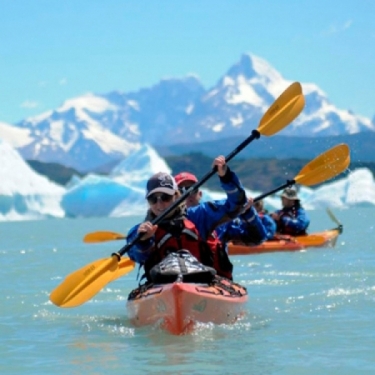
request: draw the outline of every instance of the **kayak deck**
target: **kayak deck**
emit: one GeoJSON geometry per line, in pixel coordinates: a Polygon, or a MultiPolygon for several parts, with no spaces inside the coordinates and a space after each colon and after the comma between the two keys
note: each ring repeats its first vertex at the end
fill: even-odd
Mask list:
{"type": "Polygon", "coordinates": [[[233,323],[245,313],[244,306],[248,298],[246,288],[224,278],[216,277],[214,283],[210,284],[204,284],[177,282],[166,284],[142,286],[131,292],[127,304],[127,310],[130,321],[133,325],[138,326],[154,325],[160,323],[161,328],[172,334],[177,335],[186,334],[192,331],[197,322],[205,323],[226,324],[233,323]]]}
{"type": "Polygon", "coordinates": [[[339,227],[324,231],[301,236],[284,236],[280,239],[266,241],[259,245],[249,245],[238,243],[228,243],[229,255],[237,255],[258,254],[271,252],[290,251],[297,251],[311,248],[334,247],[338,237],[343,231],[342,224],[339,227]]]}

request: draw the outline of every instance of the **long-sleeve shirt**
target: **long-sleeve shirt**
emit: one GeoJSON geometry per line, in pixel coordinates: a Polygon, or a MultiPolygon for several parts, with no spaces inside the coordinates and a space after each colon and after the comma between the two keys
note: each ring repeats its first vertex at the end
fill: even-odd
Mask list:
{"type": "MultiPolygon", "coordinates": [[[[211,233],[219,226],[225,222],[232,220],[240,214],[247,201],[246,195],[243,187],[235,173],[228,168],[226,175],[220,178],[220,183],[222,188],[226,193],[227,197],[226,199],[200,203],[199,205],[186,209],[186,218],[194,223],[202,239],[206,240],[211,233]]],[[[154,236],[144,241],[139,241],[129,249],[128,254],[133,261],[143,264],[148,258],[154,246],[154,236]]],[[[130,229],[127,238],[127,243],[130,243],[137,235],[137,231],[139,224],[130,229]]]]}
{"type": "Polygon", "coordinates": [[[267,239],[268,240],[272,239],[275,235],[276,233],[277,227],[276,223],[271,216],[270,216],[266,213],[261,213],[260,216],[262,223],[266,231],[266,235],[267,239]]]}
{"type": "Polygon", "coordinates": [[[295,207],[295,206],[288,208],[284,208],[275,212],[281,216],[279,221],[277,224],[277,231],[282,234],[297,235],[301,234],[305,234],[305,232],[310,223],[310,221],[306,213],[305,209],[301,207],[295,207]]]}
{"type": "Polygon", "coordinates": [[[239,241],[250,245],[257,245],[261,243],[267,239],[267,232],[261,217],[257,213],[253,206],[237,218],[227,223],[223,224],[216,229],[216,231],[221,241],[226,245],[228,241],[239,241]]]}

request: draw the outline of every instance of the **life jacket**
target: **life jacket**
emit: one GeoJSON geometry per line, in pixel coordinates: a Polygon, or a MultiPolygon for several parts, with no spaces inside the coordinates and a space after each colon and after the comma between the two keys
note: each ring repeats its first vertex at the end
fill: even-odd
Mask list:
{"type": "Polygon", "coordinates": [[[205,242],[201,237],[194,223],[184,217],[183,219],[175,220],[173,223],[169,222],[159,224],[158,228],[155,233],[155,249],[144,264],[145,274],[148,280],[150,280],[150,272],[151,268],[163,260],[169,253],[181,250],[187,250],[204,265],[212,267],[217,271],[218,275],[232,279],[232,274],[233,266],[230,261],[227,254],[215,232],[209,235],[208,239],[205,242]]]}
{"type": "Polygon", "coordinates": [[[301,230],[297,232],[289,227],[284,225],[282,220],[282,217],[289,217],[293,219],[297,218],[297,208],[294,206],[287,209],[284,209],[280,211],[280,219],[277,223],[277,232],[281,234],[289,235],[293,236],[300,235],[305,235],[307,234],[306,230],[301,230]]]}

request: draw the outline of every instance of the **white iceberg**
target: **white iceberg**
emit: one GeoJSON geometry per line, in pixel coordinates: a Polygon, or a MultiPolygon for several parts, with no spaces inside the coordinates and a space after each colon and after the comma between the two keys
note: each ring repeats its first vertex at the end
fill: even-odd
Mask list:
{"type": "Polygon", "coordinates": [[[0,140],[0,156],[1,160],[0,173],[0,221],[17,220],[40,219],[51,217],[64,217],[65,213],[60,204],[61,198],[65,192],[65,188],[52,182],[45,177],[38,174],[33,170],[28,165],[14,148],[4,141],[0,140]]]}

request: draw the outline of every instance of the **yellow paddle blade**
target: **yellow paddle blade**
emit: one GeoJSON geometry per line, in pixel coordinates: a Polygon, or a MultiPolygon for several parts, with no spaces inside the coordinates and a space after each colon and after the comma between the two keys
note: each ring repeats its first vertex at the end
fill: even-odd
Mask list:
{"type": "Polygon", "coordinates": [[[305,102],[301,86],[299,82],[294,82],[281,94],[269,108],[263,116],[257,129],[260,134],[268,136],[272,135],[280,131],[295,119],[300,114],[304,107],[305,102]]]}
{"type": "Polygon", "coordinates": [[[307,247],[322,246],[326,243],[327,239],[324,236],[311,234],[307,236],[299,236],[295,237],[296,242],[302,244],[302,245],[307,247]]]}
{"type": "MultiPolygon", "coordinates": [[[[113,280],[118,270],[119,261],[117,256],[114,255],[110,258],[102,259],[95,261],[68,275],[65,279],[50,295],[50,300],[56,305],[62,307],[74,307],[82,304],[90,299],[95,295],[107,284],[113,280]]],[[[134,267],[134,263],[129,259],[128,267],[124,266],[124,274],[131,271],[134,267]]]]}
{"type": "Polygon", "coordinates": [[[124,276],[130,272],[135,268],[135,262],[133,262],[130,258],[126,257],[127,258],[122,258],[118,264],[118,268],[116,272],[115,271],[111,281],[113,281],[120,277],[124,276]]]}
{"type": "Polygon", "coordinates": [[[296,183],[303,185],[310,186],[318,184],[328,180],[336,176],[348,168],[350,161],[350,151],[348,145],[344,144],[340,144],[321,154],[303,167],[294,179],[296,183]]]}
{"type": "Polygon", "coordinates": [[[126,239],[125,235],[110,231],[95,231],[97,232],[92,232],[85,235],[83,239],[84,243],[95,243],[109,241],[126,239]]]}

